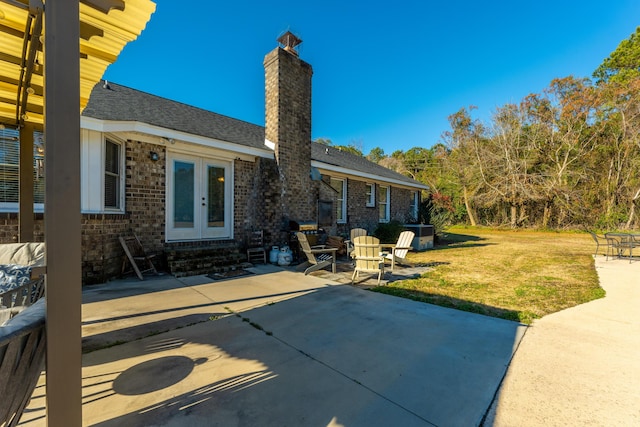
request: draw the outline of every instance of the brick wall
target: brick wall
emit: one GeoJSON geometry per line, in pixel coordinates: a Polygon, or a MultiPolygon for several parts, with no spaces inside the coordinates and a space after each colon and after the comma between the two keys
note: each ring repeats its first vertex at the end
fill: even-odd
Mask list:
{"type": "Polygon", "coordinates": [[[163,249],[165,238],[165,214],[166,152],[165,147],[137,141],[126,141],[126,161],[125,165],[126,179],[125,190],[126,198],[125,207],[130,220],[131,227],[141,241],[147,251],[153,253],[160,253],[163,249]],[[156,162],[149,158],[150,152],[158,153],[159,158],[156,162]]]}
{"type": "MultiPolygon", "coordinates": [[[[148,254],[162,254],[164,249],[165,231],[165,166],[166,152],[164,147],[143,142],[130,140],[125,143],[125,214],[86,214],[82,216],[82,259],[83,283],[101,283],[120,275],[124,253],[117,237],[132,231],[137,235],[148,254]],[[158,153],[159,157],[158,162],[150,159],[150,152],[158,153]]],[[[163,256],[155,260],[159,267],[163,267],[163,256]]]]}

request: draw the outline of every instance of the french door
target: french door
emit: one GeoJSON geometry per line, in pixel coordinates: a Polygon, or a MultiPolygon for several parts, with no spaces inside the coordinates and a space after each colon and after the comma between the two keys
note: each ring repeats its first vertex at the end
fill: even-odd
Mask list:
{"type": "Polygon", "coordinates": [[[167,240],[191,240],[217,238],[232,238],[232,197],[231,162],[177,153],[167,153],[167,197],[166,202],[167,210],[167,240]]]}

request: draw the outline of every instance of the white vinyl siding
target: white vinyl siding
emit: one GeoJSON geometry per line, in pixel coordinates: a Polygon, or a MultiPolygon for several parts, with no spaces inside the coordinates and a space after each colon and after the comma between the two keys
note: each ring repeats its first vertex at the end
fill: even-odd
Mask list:
{"type": "Polygon", "coordinates": [[[125,145],[118,139],[110,136],[106,137],[100,132],[84,129],[82,133],[81,150],[81,205],[83,213],[124,212],[124,157],[125,145]]]}

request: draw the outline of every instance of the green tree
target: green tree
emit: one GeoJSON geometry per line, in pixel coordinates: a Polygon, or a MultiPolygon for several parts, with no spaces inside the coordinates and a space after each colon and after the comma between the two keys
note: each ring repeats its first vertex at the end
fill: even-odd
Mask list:
{"type": "Polygon", "coordinates": [[[638,27],[634,33],[627,39],[622,41],[614,51],[604,61],[596,70],[593,74],[593,76],[598,84],[605,82],[617,82],[623,84],[640,77],[640,27],[638,27]]]}
{"type": "Polygon", "coordinates": [[[379,163],[382,159],[386,157],[383,149],[379,147],[376,147],[372,149],[371,150],[367,156],[366,155],[367,159],[375,163],[379,163]]]}
{"type": "Polygon", "coordinates": [[[317,138],[314,142],[324,145],[331,146],[333,145],[333,141],[332,143],[331,139],[320,137],[321,138],[317,138]]]}

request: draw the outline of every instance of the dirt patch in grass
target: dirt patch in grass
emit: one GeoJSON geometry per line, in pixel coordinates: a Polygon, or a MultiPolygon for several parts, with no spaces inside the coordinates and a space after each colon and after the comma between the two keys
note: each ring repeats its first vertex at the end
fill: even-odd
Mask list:
{"type": "Polygon", "coordinates": [[[537,318],[605,296],[605,292],[599,285],[592,255],[594,247],[591,237],[585,233],[520,231],[460,227],[449,229],[444,238],[435,249],[408,255],[411,262],[422,264],[433,264],[434,268],[417,279],[395,282],[373,290],[421,301],[526,323],[530,323],[537,318]]]}

